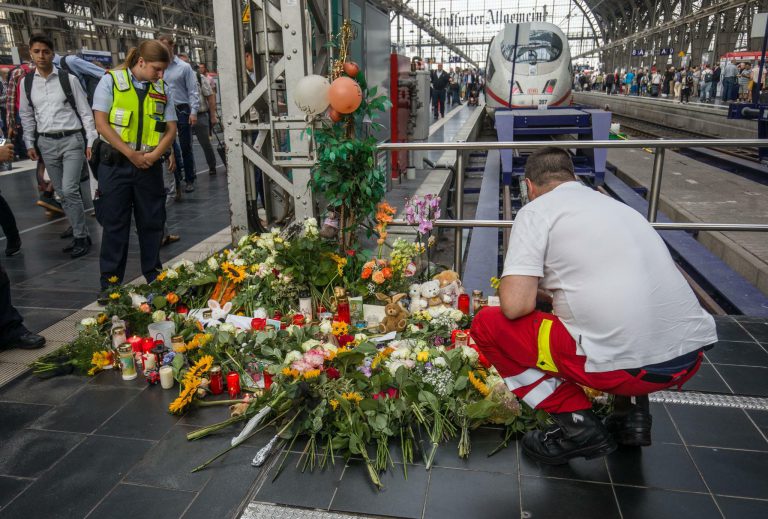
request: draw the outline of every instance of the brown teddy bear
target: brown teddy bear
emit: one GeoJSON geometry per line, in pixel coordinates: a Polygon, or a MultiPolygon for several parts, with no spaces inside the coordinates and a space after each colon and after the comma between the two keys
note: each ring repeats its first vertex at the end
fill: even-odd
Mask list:
{"type": "Polygon", "coordinates": [[[379,332],[386,333],[393,331],[401,332],[405,329],[409,313],[400,305],[399,301],[407,295],[403,293],[397,294],[391,297],[381,293],[377,293],[376,296],[378,300],[387,302],[385,309],[385,316],[379,325],[379,332]]]}
{"type": "Polygon", "coordinates": [[[433,276],[433,280],[438,281],[440,285],[440,295],[445,306],[455,307],[459,295],[463,292],[462,285],[459,274],[452,270],[445,270],[433,276]]]}

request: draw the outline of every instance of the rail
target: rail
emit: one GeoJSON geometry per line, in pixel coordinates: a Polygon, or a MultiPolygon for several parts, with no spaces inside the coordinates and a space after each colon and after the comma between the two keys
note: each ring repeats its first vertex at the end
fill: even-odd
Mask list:
{"type": "MultiPolygon", "coordinates": [[[[644,139],[624,141],[604,140],[590,141],[470,142],[420,143],[383,143],[378,146],[379,151],[418,151],[457,150],[456,175],[456,220],[437,220],[435,226],[455,228],[454,251],[454,269],[461,274],[463,259],[461,233],[463,228],[485,227],[510,228],[514,221],[476,220],[462,220],[464,199],[464,158],[463,151],[488,150],[527,150],[554,147],[566,149],[588,149],[603,148],[607,149],[650,148],[654,150],[654,159],[651,182],[648,198],[648,208],[647,219],[655,229],[659,230],[768,232],[768,224],[718,223],[656,223],[661,187],[665,150],[671,148],[746,147],[768,147],[768,139],[644,139]]],[[[404,220],[395,220],[388,225],[409,226],[404,220]]]]}

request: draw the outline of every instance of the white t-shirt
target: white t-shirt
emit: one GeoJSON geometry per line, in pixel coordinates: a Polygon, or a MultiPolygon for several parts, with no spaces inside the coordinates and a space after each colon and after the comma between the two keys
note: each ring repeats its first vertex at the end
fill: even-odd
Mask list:
{"type": "Polygon", "coordinates": [[[586,356],[586,371],[597,372],[637,368],[670,360],[717,341],[714,319],[702,309],[691,289],[675,265],[662,239],[641,215],[630,207],[574,181],[565,183],[525,205],[518,213],[511,234],[502,276],[521,275],[540,277],[539,287],[554,293],[553,313],[558,316],[576,342],[579,353],[586,356]]]}

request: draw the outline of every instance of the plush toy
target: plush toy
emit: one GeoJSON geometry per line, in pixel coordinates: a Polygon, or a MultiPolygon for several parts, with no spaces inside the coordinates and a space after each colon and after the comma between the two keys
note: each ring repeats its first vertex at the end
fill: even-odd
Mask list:
{"type": "Polygon", "coordinates": [[[212,315],[210,316],[214,320],[219,320],[223,322],[232,310],[232,303],[230,302],[225,303],[224,306],[220,306],[219,302],[211,298],[208,302],[208,306],[211,310],[212,315]]]}
{"type": "Polygon", "coordinates": [[[427,308],[427,303],[421,296],[421,284],[415,283],[410,285],[409,290],[409,296],[410,300],[409,309],[410,313],[413,314],[423,310],[427,308]]]}
{"type": "Polygon", "coordinates": [[[386,333],[393,331],[403,331],[406,326],[406,319],[409,314],[398,302],[407,295],[405,293],[397,294],[391,297],[381,293],[377,293],[376,296],[378,300],[387,302],[385,309],[385,316],[379,325],[379,332],[386,333]]]}
{"type": "Polygon", "coordinates": [[[439,282],[440,286],[441,297],[445,305],[452,308],[455,308],[459,296],[463,291],[461,281],[458,274],[454,271],[450,270],[446,270],[434,276],[433,279],[439,282]]]}
{"type": "Polygon", "coordinates": [[[443,301],[440,295],[440,282],[433,280],[421,284],[421,296],[427,303],[427,308],[432,314],[437,307],[444,308],[443,301]]]}

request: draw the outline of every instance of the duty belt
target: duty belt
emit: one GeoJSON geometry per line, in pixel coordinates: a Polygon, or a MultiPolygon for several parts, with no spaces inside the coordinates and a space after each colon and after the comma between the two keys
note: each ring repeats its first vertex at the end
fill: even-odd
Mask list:
{"type": "MultiPolygon", "coordinates": [[[[142,144],[138,151],[141,151],[147,153],[154,151],[156,148],[156,146],[150,146],[142,144]]],[[[132,142],[125,142],[132,150],[136,150],[136,143],[132,142]]],[[[99,137],[102,142],[111,146],[109,142],[101,136],[99,137]]]]}

